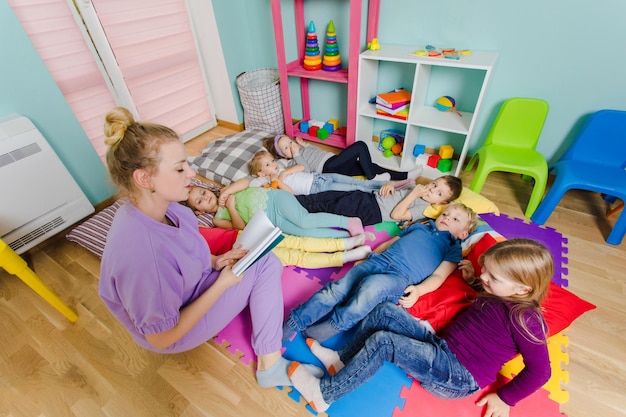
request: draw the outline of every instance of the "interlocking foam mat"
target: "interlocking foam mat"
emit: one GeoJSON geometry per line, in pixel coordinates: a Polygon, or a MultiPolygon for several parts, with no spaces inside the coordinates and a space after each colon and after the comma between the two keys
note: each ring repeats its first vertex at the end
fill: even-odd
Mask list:
{"type": "MultiPolygon", "coordinates": [[[[423,390],[419,384],[392,364],[386,364],[370,381],[332,405],[326,412],[330,417],[367,416],[376,417],[481,417],[484,410],[474,404],[484,391],[494,387],[488,387],[473,396],[458,400],[441,400],[423,390]]],[[[550,338],[550,346],[553,376],[547,385],[511,408],[511,417],[533,416],[538,417],[562,417],[558,405],[568,400],[568,393],[561,388],[561,383],[567,383],[567,372],[561,369],[561,363],[567,363],[568,357],[564,349],[567,344],[567,337],[559,333],[550,338]]],[[[563,287],[567,286],[567,240],[558,231],[504,215],[499,216],[488,214],[481,216],[491,227],[506,238],[525,237],[538,240],[549,248],[555,260],[555,274],[553,281],[563,287]]],[[[339,268],[306,269],[297,267],[285,267],[282,277],[285,311],[285,316],[295,307],[328,282],[341,278],[352,265],[339,268]]],[[[251,329],[248,311],[244,311],[214,338],[217,343],[226,346],[228,351],[237,356],[247,365],[256,360],[250,344],[251,329]]],[[[284,344],[284,356],[289,359],[321,365],[310,352],[302,336],[298,334],[294,339],[284,344]]],[[[374,233],[376,240],[368,243],[375,247],[397,233],[397,227],[391,223],[382,223],[375,226],[368,226],[366,230],[374,233]]],[[[503,370],[499,380],[494,384],[503,384],[521,369],[523,364],[512,361],[503,370]]],[[[303,404],[312,414],[316,414],[292,387],[284,387],[290,398],[303,404]]],[[[347,331],[324,344],[337,349],[351,334],[347,331]]]]}

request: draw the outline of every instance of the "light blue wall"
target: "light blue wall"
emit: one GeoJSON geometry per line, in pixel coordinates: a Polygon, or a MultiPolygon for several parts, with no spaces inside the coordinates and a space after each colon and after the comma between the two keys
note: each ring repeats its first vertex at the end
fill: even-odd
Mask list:
{"type": "MultiPolygon", "coordinates": [[[[13,12],[5,0],[0,0],[0,91],[0,115],[15,113],[21,114],[29,118],[45,137],[73,176],[92,204],[96,204],[110,197],[115,191],[108,181],[105,167],[87,137],[13,12]]],[[[45,175],[45,172],[32,172],[34,176],[45,175]]],[[[0,181],[15,180],[0,177],[0,181]]]]}
{"type": "MultiPolygon", "coordinates": [[[[550,112],[537,149],[550,159],[558,158],[588,114],[603,108],[626,109],[626,81],[623,75],[626,59],[624,43],[626,31],[622,16],[626,16],[626,2],[620,0],[574,3],[567,0],[508,2],[489,0],[435,2],[420,0],[381,0],[379,42],[415,46],[417,50],[427,44],[465,49],[498,51],[499,57],[482,109],[471,146],[473,151],[480,145],[502,102],[508,98],[518,96],[542,98],[550,103],[550,112]]],[[[234,77],[238,72],[263,66],[276,66],[269,0],[246,0],[227,1],[214,0],[216,15],[230,74],[234,77]],[[249,39],[235,41],[236,35],[244,37],[247,33],[249,39]],[[262,60],[244,59],[250,56],[262,57],[262,60]]],[[[307,19],[316,19],[318,37],[323,37],[327,15],[333,16],[331,7],[337,7],[337,18],[342,19],[344,7],[336,0],[306,1],[307,19]]],[[[328,109],[328,103],[324,97],[317,97],[313,91],[311,108],[328,109]]],[[[284,21],[288,19],[291,1],[282,0],[284,21]]],[[[341,22],[337,27],[338,36],[345,28],[341,22]]],[[[293,38],[286,38],[293,51],[293,38]]]]}

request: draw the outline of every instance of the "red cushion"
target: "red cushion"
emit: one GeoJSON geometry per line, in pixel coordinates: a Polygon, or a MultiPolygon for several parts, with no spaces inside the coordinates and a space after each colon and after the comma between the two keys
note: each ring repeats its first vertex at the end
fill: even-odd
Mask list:
{"type": "Polygon", "coordinates": [[[237,229],[230,229],[207,227],[199,227],[199,231],[208,243],[211,254],[216,255],[220,255],[230,250],[233,246],[238,236],[239,230],[237,229]]]}
{"type": "MultiPolygon", "coordinates": [[[[463,279],[458,268],[444,282],[440,288],[433,292],[420,297],[417,303],[407,310],[414,316],[429,321],[437,333],[443,330],[454,320],[456,315],[469,306],[477,294],[463,279]]],[[[542,305],[542,310],[548,326],[548,335],[550,336],[559,332],[566,328],[577,318],[585,312],[594,309],[596,306],[578,297],[569,291],[551,282],[547,296],[542,305]]],[[[477,275],[481,272],[478,262],[479,256],[490,247],[497,243],[497,239],[486,233],[474,246],[466,256],[472,263],[477,275]]]]}

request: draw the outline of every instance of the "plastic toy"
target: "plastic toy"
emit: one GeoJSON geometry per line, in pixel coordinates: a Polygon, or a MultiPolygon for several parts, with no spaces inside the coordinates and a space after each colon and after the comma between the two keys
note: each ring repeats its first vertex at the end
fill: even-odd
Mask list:
{"type": "Polygon", "coordinates": [[[400,155],[402,152],[403,148],[403,144],[401,143],[396,143],[391,147],[391,151],[392,151],[394,155],[400,155]]]}
{"type": "Polygon", "coordinates": [[[462,117],[462,115],[456,108],[456,104],[455,99],[450,96],[442,96],[437,99],[435,105],[437,109],[444,112],[453,111],[459,116],[462,117]]]}
{"type": "Polygon", "coordinates": [[[299,127],[301,132],[306,133],[308,133],[310,126],[310,125],[308,121],[301,121],[299,127]]]}
{"type": "Polygon", "coordinates": [[[332,129],[333,131],[338,129],[339,125],[339,120],[337,119],[329,119],[327,123],[332,125],[333,126],[332,129]]]}
{"type": "Polygon", "coordinates": [[[308,29],[305,52],[305,55],[303,63],[303,68],[310,71],[322,69],[322,61],[319,48],[315,26],[313,22],[314,21],[310,21],[308,29]]]}
{"type": "Polygon", "coordinates": [[[335,128],[335,125],[331,123],[330,124],[330,121],[324,124],[323,128],[328,131],[329,134],[334,132],[335,128]]]}
{"type": "Polygon", "coordinates": [[[381,144],[384,150],[391,150],[392,147],[397,144],[396,141],[396,139],[392,136],[387,136],[382,139],[381,144]]]}
{"type": "Polygon", "coordinates": [[[322,63],[322,69],[326,71],[337,71],[341,69],[341,60],[335,31],[334,22],[331,20],[328,25],[326,34],[325,47],[324,57],[322,63]]]}
{"type": "Polygon", "coordinates": [[[444,159],[450,159],[453,157],[454,149],[451,145],[442,145],[439,150],[438,154],[444,159]]]}
{"type": "Polygon", "coordinates": [[[367,44],[367,48],[370,50],[378,50],[380,49],[380,45],[378,40],[377,38],[373,38],[371,42],[367,44]]]}
{"type": "Polygon", "coordinates": [[[401,131],[393,129],[385,129],[381,131],[379,138],[380,138],[378,146],[378,149],[383,152],[386,150],[390,150],[396,144],[403,144],[404,140],[404,135],[401,131]],[[393,138],[393,143],[389,140],[386,138],[393,138]],[[385,141],[388,146],[385,148],[385,141]]]}
{"type": "Polygon", "coordinates": [[[323,140],[328,138],[329,136],[329,131],[325,128],[321,128],[317,130],[316,134],[317,138],[323,140]]]}
{"type": "Polygon", "coordinates": [[[442,172],[448,172],[451,170],[452,164],[452,160],[450,159],[442,159],[438,161],[437,165],[437,169],[442,172]]]}
{"type": "Polygon", "coordinates": [[[433,168],[437,168],[437,166],[439,162],[442,158],[438,155],[430,155],[428,158],[428,160],[427,165],[433,168]]]}
{"type": "Polygon", "coordinates": [[[385,149],[387,150],[383,151],[383,156],[388,158],[393,156],[394,155],[392,151],[389,149],[385,149]]]}
{"type": "Polygon", "coordinates": [[[413,156],[417,157],[418,155],[426,153],[425,152],[425,145],[421,144],[416,144],[413,149],[413,156]]]}
{"type": "Polygon", "coordinates": [[[317,133],[320,128],[317,126],[310,126],[308,131],[309,135],[317,137],[317,133]]]}

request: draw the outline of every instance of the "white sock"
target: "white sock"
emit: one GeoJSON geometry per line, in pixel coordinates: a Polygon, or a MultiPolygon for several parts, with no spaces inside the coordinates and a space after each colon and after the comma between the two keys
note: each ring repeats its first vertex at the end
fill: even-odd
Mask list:
{"type": "Polygon", "coordinates": [[[373,177],[372,180],[377,181],[388,181],[391,179],[391,175],[389,173],[385,172],[385,173],[378,174],[373,177]]]}
{"type": "Polygon", "coordinates": [[[346,263],[364,259],[370,254],[372,250],[369,246],[361,246],[342,252],[342,261],[344,264],[346,263]]]}
{"type": "MultiPolygon", "coordinates": [[[[283,357],[281,357],[271,367],[265,370],[257,370],[256,375],[257,381],[260,387],[265,388],[280,386],[289,386],[291,382],[288,375],[288,367],[290,366],[291,362],[283,357]]],[[[324,374],[323,370],[313,365],[305,364],[302,366],[313,376],[321,378],[324,374]]]]}
{"type": "Polygon", "coordinates": [[[407,179],[415,179],[419,177],[422,173],[423,169],[423,167],[421,164],[414,169],[408,172],[407,173],[407,179]]]}
{"type": "Polygon", "coordinates": [[[344,239],[344,250],[348,250],[361,246],[365,243],[366,238],[366,234],[362,234],[351,237],[345,238],[344,239]]]}
{"type": "Polygon", "coordinates": [[[307,401],[310,404],[312,408],[318,412],[324,412],[331,406],[325,402],[320,387],[320,380],[309,373],[306,370],[299,362],[292,362],[288,369],[289,376],[293,385],[307,401]]]}
{"type": "Polygon", "coordinates": [[[324,366],[327,370],[330,375],[333,375],[340,371],[345,365],[341,360],[337,352],[331,349],[327,348],[323,346],[313,338],[307,338],[306,342],[310,349],[313,354],[322,362],[324,366]]]}

